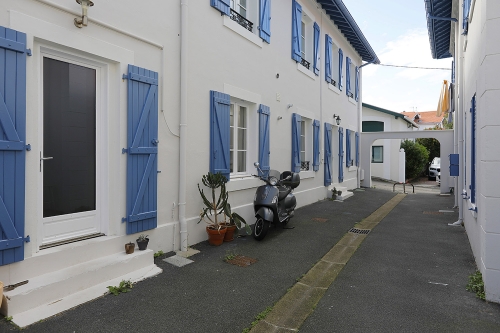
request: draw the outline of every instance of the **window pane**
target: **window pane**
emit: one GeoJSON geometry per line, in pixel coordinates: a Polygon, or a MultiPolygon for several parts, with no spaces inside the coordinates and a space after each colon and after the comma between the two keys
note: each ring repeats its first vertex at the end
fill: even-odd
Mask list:
{"type": "Polygon", "coordinates": [[[234,159],[233,161],[233,153],[234,155],[233,151],[230,151],[230,173],[234,172],[233,163],[234,159]]]}
{"type": "Polygon", "coordinates": [[[372,162],[375,163],[383,163],[383,146],[373,146],[372,149],[372,162]]]}
{"type": "Polygon", "coordinates": [[[238,172],[245,172],[246,170],[246,151],[238,151],[238,172]]]}
{"type": "Polygon", "coordinates": [[[246,128],[247,127],[246,112],[246,107],[241,107],[241,105],[239,109],[238,122],[238,127],[246,128]]]}
{"type": "Polygon", "coordinates": [[[231,104],[230,107],[230,126],[234,126],[234,104],[231,104]]]}
{"type": "Polygon", "coordinates": [[[232,127],[230,127],[230,150],[233,150],[234,148],[234,128],[232,127]]]}
{"type": "Polygon", "coordinates": [[[238,150],[246,150],[246,129],[238,129],[238,150]]]}
{"type": "Polygon", "coordinates": [[[301,161],[304,162],[305,160],[305,153],[303,150],[301,153],[301,161]]]}
{"type": "Polygon", "coordinates": [[[242,7],[240,7],[240,15],[244,17],[245,19],[246,17],[246,9],[245,9],[242,7]]]}

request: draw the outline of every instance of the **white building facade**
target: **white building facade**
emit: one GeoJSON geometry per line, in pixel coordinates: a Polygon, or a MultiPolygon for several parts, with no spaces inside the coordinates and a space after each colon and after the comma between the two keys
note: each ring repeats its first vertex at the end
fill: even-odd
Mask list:
{"type": "Polygon", "coordinates": [[[460,211],[460,218],[457,224],[464,223],[478,268],[482,274],[485,286],[486,300],[500,303],[500,262],[498,254],[500,249],[500,195],[498,171],[500,167],[500,151],[498,146],[500,119],[498,112],[498,106],[500,102],[500,67],[498,63],[500,56],[500,50],[498,41],[500,10],[499,2],[494,0],[426,0],[426,9],[428,16],[428,27],[432,53],[435,59],[454,57],[454,64],[452,82],[455,86],[454,106],[455,151],[458,155],[459,174],[456,178],[456,198],[460,211]],[[456,22],[450,22],[450,18],[454,18],[456,22]]]}
{"type": "MultiPolygon", "coordinates": [[[[371,147],[371,176],[399,182],[405,182],[404,154],[402,160],[400,155],[405,153],[400,151],[400,148],[402,140],[386,139],[374,141],[371,147]]],[[[418,125],[402,114],[368,104],[362,102],[362,132],[374,132],[411,131],[419,129],[418,125]]]]}
{"type": "Polygon", "coordinates": [[[299,207],[325,198],[330,187],[353,189],[359,186],[359,163],[358,134],[361,130],[362,64],[379,60],[341,0],[240,1],[218,0],[195,1],[143,1],[138,8],[135,1],[98,1],[85,12],[77,2],[68,0],[5,0],[0,3],[0,69],[4,74],[0,83],[1,160],[0,223],[2,227],[0,279],[6,285],[22,284],[6,294],[10,298],[2,310],[21,327],[101,295],[108,285],[117,285],[121,279],[138,280],[161,272],[154,264],[152,252],[182,250],[206,239],[205,225],[198,223],[202,203],[197,186],[206,172],[220,172],[228,176],[229,201],[233,209],[253,225],[253,198],[260,181],[252,177],[256,160],[265,168],[300,172],[301,184],[295,191],[299,207]],[[123,250],[126,242],[134,242],[140,233],[149,235],[149,248],[127,256],[123,250]]]}

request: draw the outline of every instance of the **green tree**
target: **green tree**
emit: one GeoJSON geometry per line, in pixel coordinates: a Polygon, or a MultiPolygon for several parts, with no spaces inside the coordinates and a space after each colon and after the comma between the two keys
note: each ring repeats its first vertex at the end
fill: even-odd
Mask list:
{"type": "Polygon", "coordinates": [[[428,150],[422,145],[416,142],[410,140],[406,140],[401,143],[401,148],[405,149],[406,161],[406,166],[405,171],[406,175],[406,179],[412,179],[418,177],[422,172],[426,168],[429,154],[428,150]]]}
{"type": "Polygon", "coordinates": [[[416,142],[422,145],[429,151],[428,159],[429,164],[435,157],[440,157],[440,143],[437,139],[433,138],[419,138],[415,140],[417,141],[416,142]]]}

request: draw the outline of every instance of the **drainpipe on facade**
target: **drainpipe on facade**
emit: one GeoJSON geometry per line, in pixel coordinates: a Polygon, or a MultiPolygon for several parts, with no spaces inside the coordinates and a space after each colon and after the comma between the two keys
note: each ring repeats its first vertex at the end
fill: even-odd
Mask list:
{"type": "Polygon", "coordinates": [[[181,38],[180,67],[180,130],[179,134],[180,138],[179,147],[179,204],[180,244],[180,249],[182,252],[186,252],[188,248],[188,235],[186,218],[185,214],[186,210],[186,161],[187,139],[187,103],[188,99],[187,92],[188,51],[188,0],[180,0],[181,10],[181,29],[180,34],[181,38]]]}

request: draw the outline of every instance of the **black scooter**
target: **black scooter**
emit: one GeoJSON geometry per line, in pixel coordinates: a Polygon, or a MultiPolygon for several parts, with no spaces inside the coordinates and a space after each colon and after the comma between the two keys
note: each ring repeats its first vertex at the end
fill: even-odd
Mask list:
{"type": "Polygon", "coordinates": [[[259,163],[255,162],[254,165],[258,170],[260,175],[252,175],[267,183],[257,188],[254,200],[254,208],[256,220],[253,236],[257,240],[261,240],[266,236],[270,224],[273,223],[276,225],[281,224],[284,228],[289,221],[294,215],[294,210],[296,206],[296,199],[292,192],[300,183],[300,178],[299,174],[288,171],[281,173],[275,170],[270,170],[264,173],[260,168],[259,163]]]}

